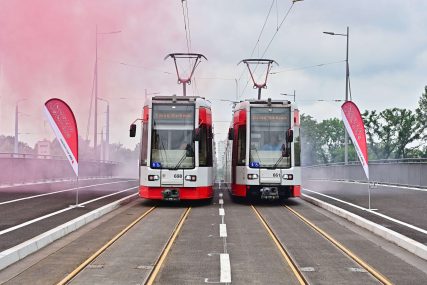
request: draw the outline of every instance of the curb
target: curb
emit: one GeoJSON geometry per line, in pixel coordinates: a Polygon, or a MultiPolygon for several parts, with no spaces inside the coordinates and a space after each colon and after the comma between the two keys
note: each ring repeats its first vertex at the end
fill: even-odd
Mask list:
{"type": "Polygon", "coordinates": [[[320,207],[357,225],[368,230],[377,235],[395,244],[408,251],[425,260],[427,260],[427,247],[421,243],[407,237],[401,234],[384,227],[359,216],[348,211],[335,206],[305,194],[302,194],[300,197],[308,202],[320,207]]]}
{"type": "Polygon", "coordinates": [[[130,195],[92,211],[74,219],[24,242],[6,250],[0,252],[0,270],[1,270],[16,262],[37,251],[58,239],[63,237],[72,232],[102,216],[120,207],[122,203],[125,203],[132,200],[134,196],[138,195],[138,193],[130,195]]]}

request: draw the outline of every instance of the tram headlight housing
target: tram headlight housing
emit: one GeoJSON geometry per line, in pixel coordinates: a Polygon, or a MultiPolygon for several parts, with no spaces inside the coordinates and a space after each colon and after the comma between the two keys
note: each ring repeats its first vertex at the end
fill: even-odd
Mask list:
{"type": "Polygon", "coordinates": [[[258,179],[259,175],[257,174],[248,174],[247,177],[249,180],[253,180],[258,179]]]}
{"type": "Polygon", "coordinates": [[[288,180],[293,180],[293,174],[283,174],[283,179],[288,180]]]}
{"type": "Polygon", "coordinates": [[[151,181],[155,181],[159,180],[159,175],[148,175],[148,180],[151,181]]]}
{"type": "Polygon", "coordinates": [[[186,181],[190,181],[194,182],[197,181],[197,176],[195,175],[185,175],[185,179],[186,181]]]}

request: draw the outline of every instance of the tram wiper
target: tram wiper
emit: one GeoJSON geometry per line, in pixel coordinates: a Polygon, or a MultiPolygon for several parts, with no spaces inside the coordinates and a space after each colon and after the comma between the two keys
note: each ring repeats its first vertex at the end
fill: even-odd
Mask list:
{"type": "Polygon", "coordinates": [[[261,166],[262,164],[262,163],[257,149],[255,145],[253,145],[252,149],[254,150],[258,158],[258,160],[261,166]]]}
{"type": "Polygon", "coordinates": [[[281,155],[272,168],[275,169],[282,160],[282,159],[288,155],[285,154],[287,153],[286,148],[285,144],[283,144],[281,148],[282,152],[282,154],[281,155]],[[286,153],[284,153],[285,151],[286,153]]]}
{"type": "Polygon", "coordinates": [[[175,170],[177,170],[182,163],[184,161],[187,156],[191,156],[193,152],[193,150],[190,144],[187,144],[185,150],[185,151],[183,155],[180,159],[176,166],[172,168],[175,170]]]}

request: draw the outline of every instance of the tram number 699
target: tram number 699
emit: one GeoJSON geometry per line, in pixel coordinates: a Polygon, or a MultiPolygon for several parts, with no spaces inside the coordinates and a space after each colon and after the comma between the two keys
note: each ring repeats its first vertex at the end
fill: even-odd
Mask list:
{"type": "Polygon", "coordinates": [[[181,174],[174,174],[174,178],[183,178],[183,175],[181,174]]]}

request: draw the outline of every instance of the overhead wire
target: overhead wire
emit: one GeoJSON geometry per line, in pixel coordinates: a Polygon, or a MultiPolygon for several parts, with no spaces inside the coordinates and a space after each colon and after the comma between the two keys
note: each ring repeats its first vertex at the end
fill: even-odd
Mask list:
{"type": "MultiPolygon", "coordinates": [[[[254,46],[250,55],[250,57],[252,57],[258,45],[259,48],[259,42],[261,37],[263,33],[268,20],[271,13],[272,8],[274,4],[275,0],[272,0],[271,4],[268,11],[267,15],[265,19],[262,27],[259,34],[256,42],[254,46]]],[[[244,67],[238,79],[239,83],[242,77],[245,72],[245,68],[244,67]]],[[[248,84],[250,79],[249,78],[246,84],[246,85],[248,84]]]]}
{"type": "MultiPolygon", "coordinates": [[[[276,27],[276,30],[268,44],[263,53],[261,57],[262,58],[263,58],[268,50],[279,31],[285,21],[290,13],[293,7],[295,2],[293,0],[285,15],[280,23],[278,27],[276,27]]],[[[250,80],[247,80],[246,84],[239,96],[239,98],[242,96],[246,89],[248,85],[250,80]]],[[[256,69],[256,67],[254,70],[255,73],[256,69]]],[[[274,2],[275,1],[271,2],[274,3],[274,2]]]]}
{"type": "Polygon", "coordinates": [[[270,74],[277,74],[285,72],[294,71],[298,70],[309,69],[319,67],[323,67],[323,66],[335,64],[345,62],[345,60],[339,60],[341,61],[336,61],[324,63],[313,65],[299,67],[289,68],[273,72],[270,72],[270,74]]]}

